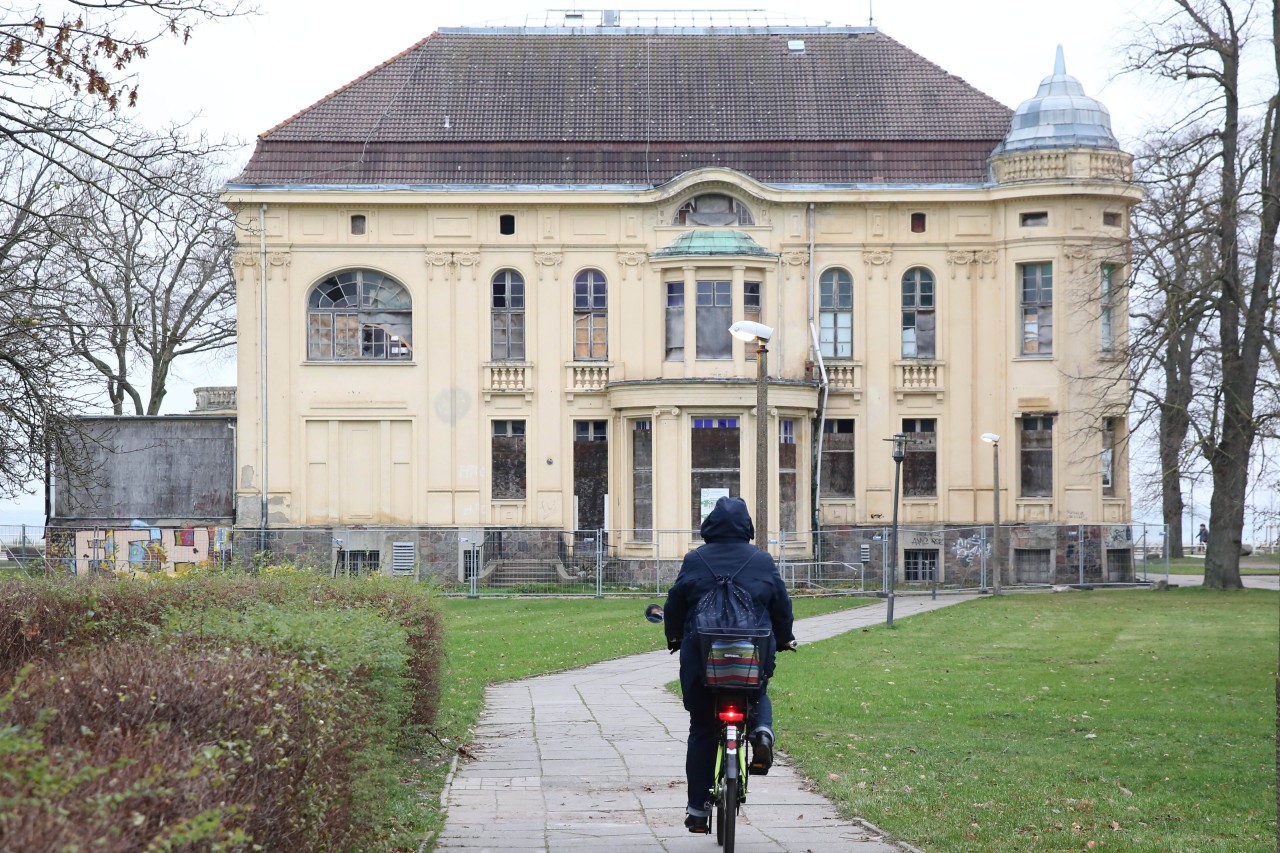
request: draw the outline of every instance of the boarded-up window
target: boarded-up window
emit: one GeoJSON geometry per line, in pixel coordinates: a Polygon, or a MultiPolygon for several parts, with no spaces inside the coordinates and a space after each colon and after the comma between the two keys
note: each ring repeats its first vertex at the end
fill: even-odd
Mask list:
{"type": "Polygon", "coordinates": [[[908,435],[903,463],[903,496],[908,497],[933,497],[937,495],[937,446],[936,419],[929,418],[903,419],[903,432],[908,435]]]}
{"type": "Polygon", "coordinates": [[[1014,563],[1017,581],[1025,583],[1051,583],[1054,579],[1052,560],[1052,551],[1048,549],[1036,549],[1014,548],[1014,563]]]}
{"type": "MultiPolygon", "coordinates": [[[[760,323],[762,318],[762,307],[761,286],[759,282],[745,282],[743,297],[743,316],[745,320],[760,323]]],[[[745,356],[749,360],[757,359],[757,347],[748,345],[745,356]]]]}
{"type": "Polygon", "coordinates": [[[917,267],[907,271],[902,278],[902,358],[934,359],[936,354],[935,341],[936,318],[935,313],[934,279],[930,271],[917,267]]]}
{"type": "Polygon", "coordinates": [[[313,287],[308,298],[308,360],[370,360],[407,359],[412,356],[412,316],[409,292],[398,282],[372,270],[348,270],[329,277],[313,287]]]}
{"type": "Polygon", "coordinates": [[[855,459],[854,450],[854,419],[828,419],[823,422],[823,433],[821,467],[821,496],[826,497],[838,497],[851,498],[855,496],[854,487],[855,459]]]}
{"type": "Polygon", "coordinates": [[[931,582],[937,569],[939,551],[935,549],[904,549],[903,556],[903,581],[908,582],[931,582]]]}
{"type": "Polygon", "coordinates": [[[607,422],[603,420],[574,421],[574,493],[577,516],[576,528],[580,530],[599,530],[605,526],[605,507],[608,491],[608,459],[607,422]]]}
{"type": "Polygon", "coordinates": [[[597,270],[589,269],[581,272],[575,277],[574,311],[574,359],[579,360],[599,360],[607,358],[607,286],[605,276],[597,270]]]}
{"type": "Polygon", "coordinates": [[[522,500],[526,498],[527,486],[525,426],[524,420],[494,420],[492,424],[492,497],[497,500],[522,500]]]}
{"type": "Polygon", "coordinates": [[[691,470],[692,528],[700,528],[705,512],[714,507],[715,499],[723,495],[740,495],[740,431],[738,418],[695,418],[692,424],[691,447],[691,470]]]}
{"type": "Polygon", "coordinates": [[[653,467],[651,422],[647,419],[640,419],[632,422],[632,443],[633,491],[632,498],[633,516],[632,520],[635,540],[643,542],[652,540],[653,511],[653,467]]]}
{"type": "Polygon", "coordinates": [[[1026,497],[1042,497],[1051,496],[1053,492],[1053,418],[1049,416],[1026,416],[1020,419],[1020,440],[1021,496],[1026,497]]]}
{"type": "Polygon", "coordinates": [[[731,281],[698,281],[696,299],[696,354],[698,359],[727,359],[732,357],[732,337],[728,331],[733,322],[732,311],[731,281]]]}
{"type": "Polygon", "coordinates": [[[525,283],[521,274],[513,270],[501,270],[493,277],[491,291],[492,343],[492,359],[496,361],[523,361],[525,357],[525,283]]]}
{"type": "Polygon", "coordinates": [[[819,299],[819,337],[821,356],[828,358],[852,359],[853,279],[845,269],[833,268],[823,272],[820,278],[819,299]]]}
{"type": "Polygon", "coordinates": [[[1104,418],[1102,434],[1101,468],[1102,490],[1104,496],[1113,497],[1116,493],[1116,450],[1117,434],[1120,424],[1120,418],[1104,418]]]}
{"type": "Polygon", "coordinates": [[[679,361],[684,361],[684,282],[666,282],[666,360],[679,361]]]}
{"type": "Polygon", "coordinates": [[[1021,354],[1025,356],[1051,356],[1053,351],[1053,286],[1052,263],[1036,263],[1020,265],[1022,328],[1021,354]]]}
{"type": "Polygon", "coordinates": [[[795,429],[796,422],[792,419],[780,419],[779,425],[778,470],[779,524],[780,531],[792,531],[796,530],[797,456],[797,447],[795,429]]]}

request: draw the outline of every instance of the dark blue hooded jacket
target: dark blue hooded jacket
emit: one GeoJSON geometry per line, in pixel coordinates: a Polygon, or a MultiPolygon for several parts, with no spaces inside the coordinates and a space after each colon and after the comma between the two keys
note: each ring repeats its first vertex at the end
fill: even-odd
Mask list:
{"type": "Polygon", "coordinates": [[[701,678],[700,644],[691,638],[693,624],[689,617],[703,596],[716,586],[714,574],[729,575],[747,563],[734,579],[770,617],[774,637],[763,663],[766,676],[772,675],[776,648],[792,642],[793,618],[791,601],[772,557],[752,544],[756,533],[745,502],[741,497],[721,497],[700,528],[705,544],[685,557],[675,583],[669,591],[664,607],[667,642],[681,641],[681,665],[682,683],[688,680],[686,675],[701,678]]]}

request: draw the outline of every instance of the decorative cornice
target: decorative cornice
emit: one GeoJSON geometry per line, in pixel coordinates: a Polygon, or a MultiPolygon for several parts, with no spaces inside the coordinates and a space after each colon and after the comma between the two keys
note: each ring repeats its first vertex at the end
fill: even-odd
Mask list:
{"type": "Polygon", "coordinates": [[[555,251],[535,251],[534,256],[534,261],[538,266],[549,267],[560,266],[563,260],[563,253],[555,251]]]}

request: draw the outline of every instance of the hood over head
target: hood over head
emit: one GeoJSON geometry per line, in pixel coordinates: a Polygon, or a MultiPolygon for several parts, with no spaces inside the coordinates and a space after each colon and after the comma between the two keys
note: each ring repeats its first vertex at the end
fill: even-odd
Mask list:
{"type": "Polygon", "coordinates": [[[754,526],[745,501],[740,497],[726,497],[719,498],[715,506],[702,524],[700,530],[701,538],[706,542],[729,541],[752,541],[755,536],[754,526]]]}

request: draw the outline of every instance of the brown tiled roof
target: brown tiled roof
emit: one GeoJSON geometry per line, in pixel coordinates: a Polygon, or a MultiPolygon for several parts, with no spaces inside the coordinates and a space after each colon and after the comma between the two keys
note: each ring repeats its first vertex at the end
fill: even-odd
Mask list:
{"type": "Polygon", "coordinates": [[[875,30],[818,30],[800,33],[734,32],[573,33],[518,30],[460,31],[434,35],[262,135],[252,159],[236,184],[659,184],[688,169],[711,166],[731,167],[765,182],[974,182],[986,179],[986,158],[1008,130],[1012,111],[875,30]],[[787,48],[791,38],[805,41],[802,54],[787,48]]]}

